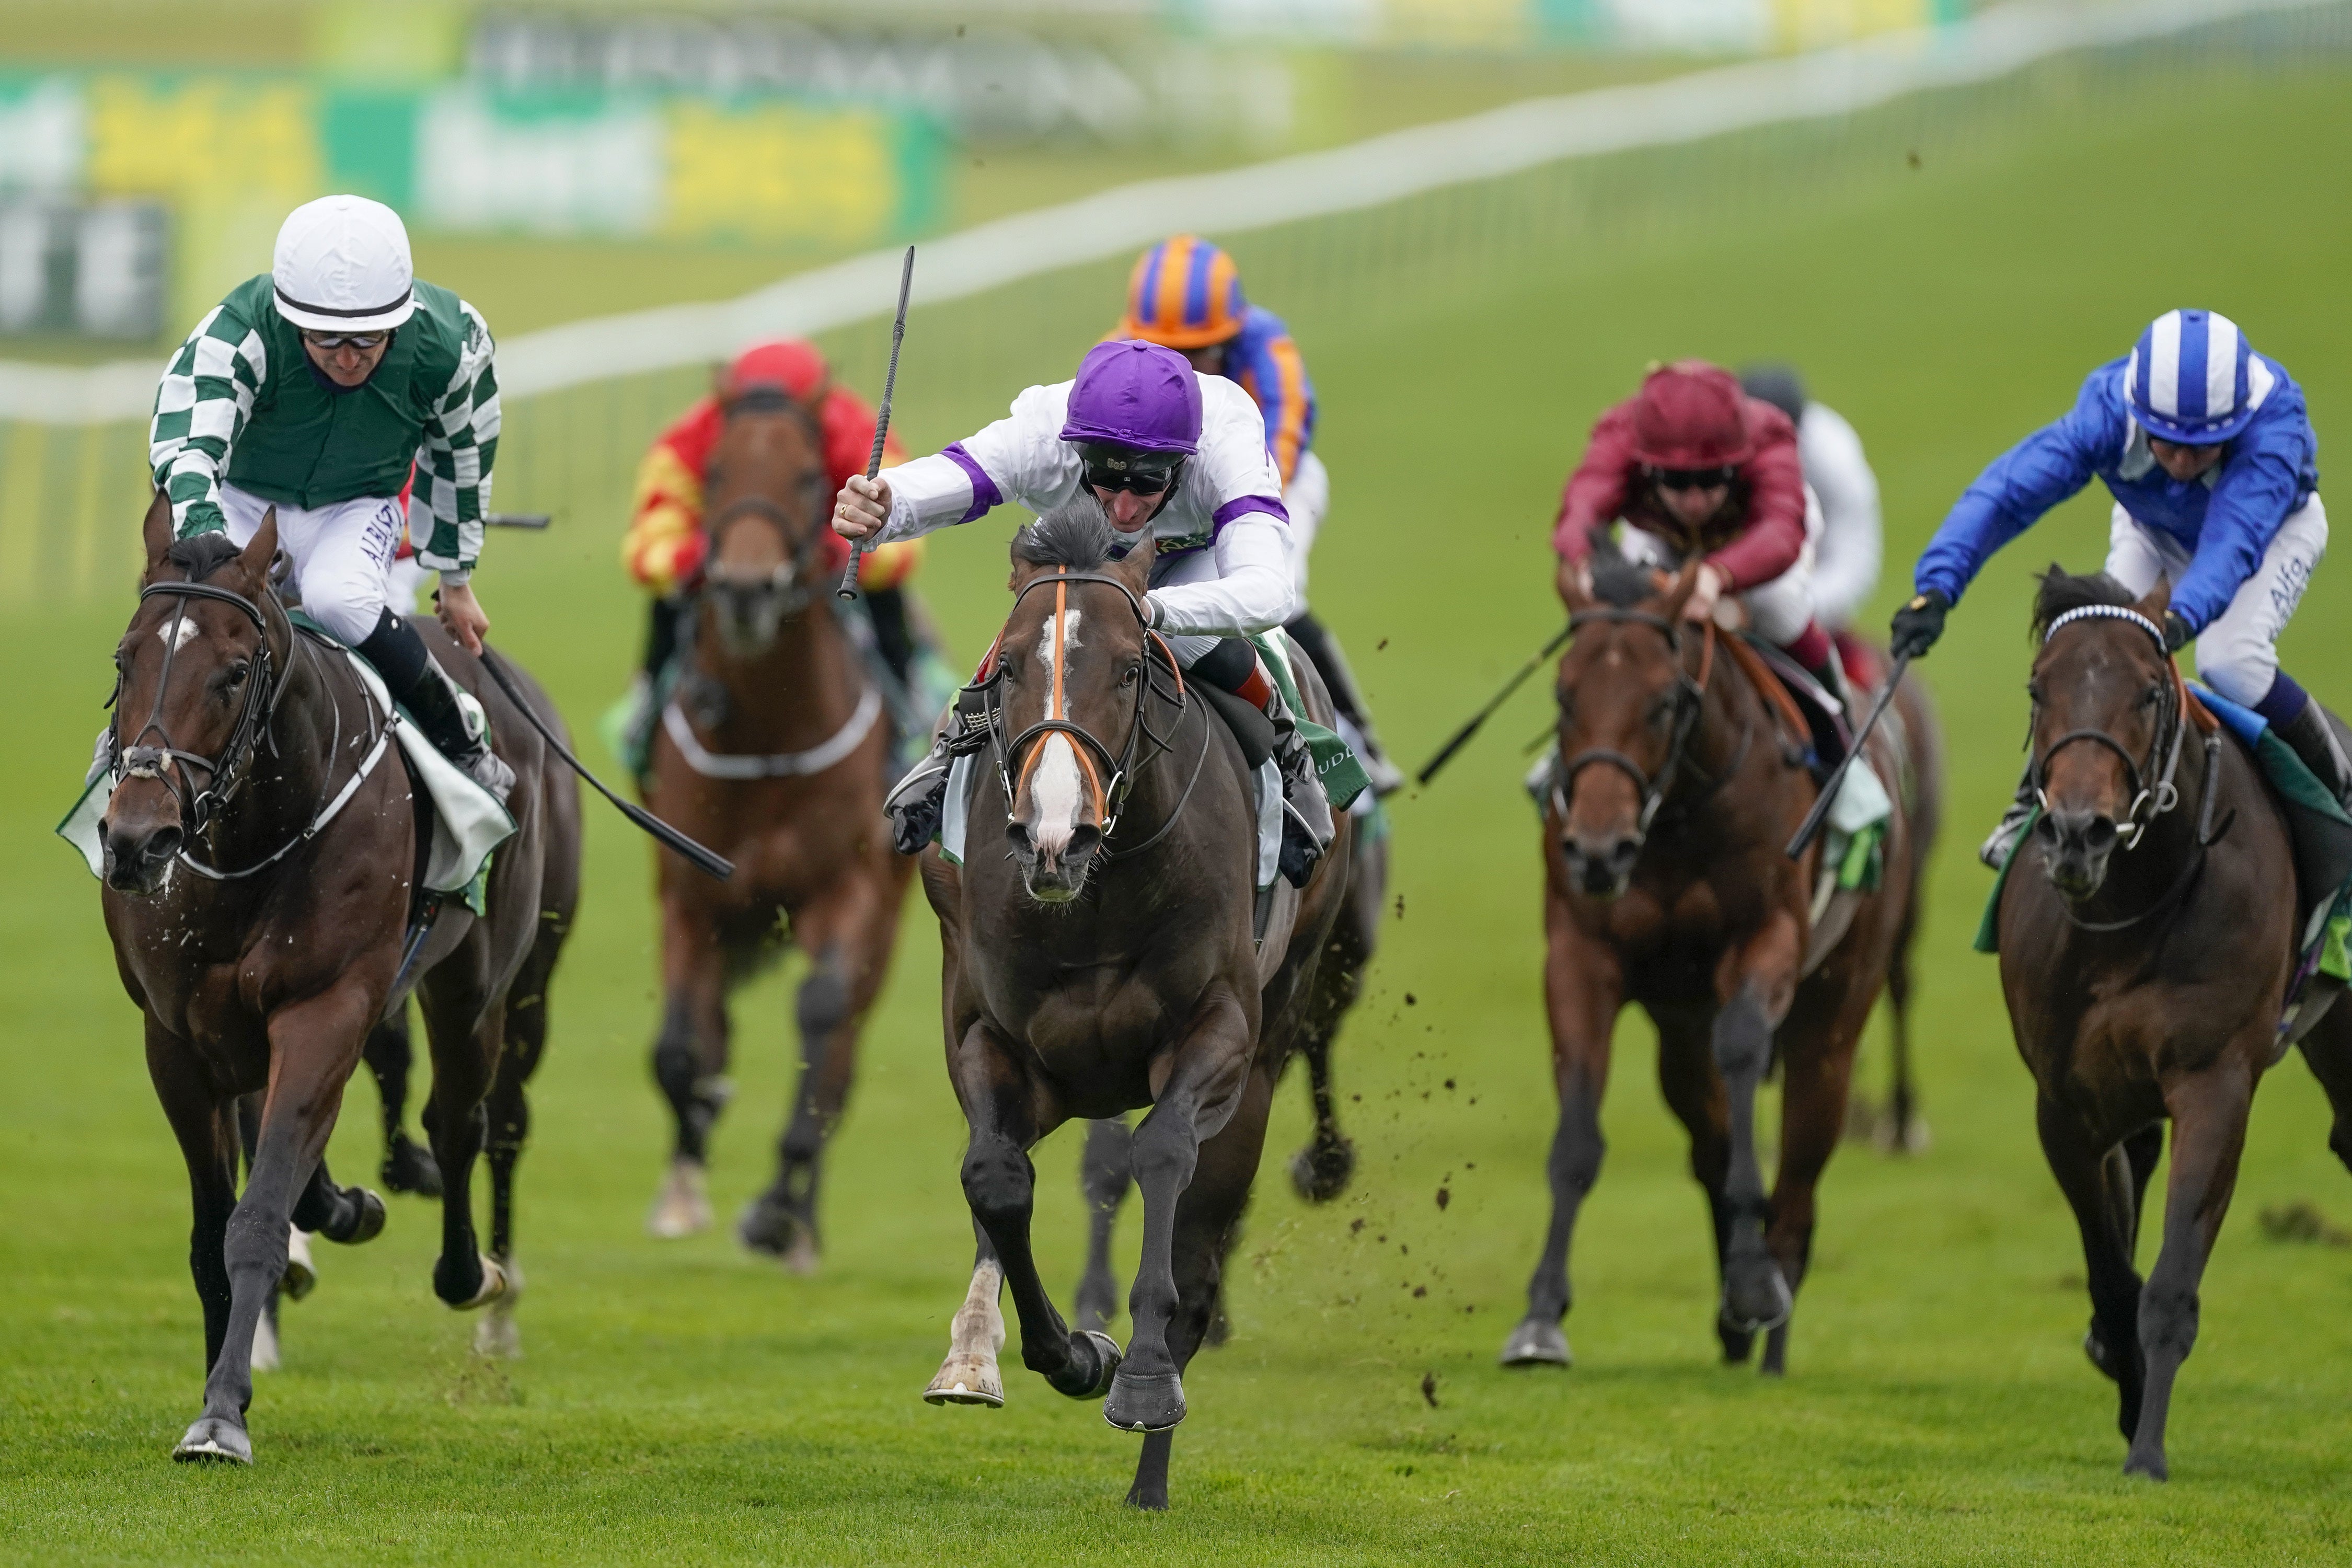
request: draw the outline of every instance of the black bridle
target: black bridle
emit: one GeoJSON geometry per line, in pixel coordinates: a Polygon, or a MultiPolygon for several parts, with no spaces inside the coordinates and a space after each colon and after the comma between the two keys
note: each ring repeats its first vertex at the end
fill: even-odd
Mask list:
{"type": "MultiPolygon", "coordinates": [[[[1101,773],[1096,779],[1104,815],[1098,856],[1110,858],[1109,842],[1139,772],[1171,749],[1175,724],[1181,723],[1190,698],[1172,650],[1150,626],[1143,602],[1124,581],[1106,574],[1064,570],[1034,577],[1015,594],[1013,614],[1030,592],[1048,584],[1097,584],[1116,588],[1145,633],[1144,677],[1137,684],[1126,742],[1117,754],[1097,735],[1075,721],[1055,716],[1049,702],[1046,716],[1007,740],[1003,689],[1004,667],[1001,658],[982,683],[982,731],[994,752],[1010,821],[1016,798],[1013,778],[1029,749],[1052,733],[1066,735],[1101,773]],[[1176,708],[1176,718],[1165,735],[1150,728],[1150,701],[1155,694],[1176,708]],[[1163,686],[1160,674],[1163,664],[1174,685],[1163,686]]],[[[1153,846],[1170,831],[1188,802],[1203,768],[1209,748],[1209,731],[1204,720],[1200,754],[1190,780],[1165,821],[1148,839],[1118,851],[1129,856],[1153,846]]],[[[1056,671],[1059,679],[1066,663],[1057,650],[1056,671]]]]}
{"type": "Polygon", "coordinates": [[[273,756],[278,753],[272,723],[284,688],[263,610],[239,593],[205,583],[187,580],[152,583],[141,591],[141,602],[162,595],[175,599],[173,616],[160,631],[167,651],[149,716],[125,744],[119,707],[110,728],[111,769],[117,784],[131,777],[158,778],[173,791],[191,836],[200,834],[241,787],[259,742],[267,738],[273,756]],[[253,623],[259,646],[246,677],[242,704],[232,732],[217,755],[210,758],[177,747],[163,720],[163,703],[183,637],[189,600],[198,597],[232,605],[253,623]],[[190,770],[203,770],[205,787],[195,788],[190,770]],[[142,744],[151,732],[163,742],[158,746],[142,744]]]}
{"type": "MultiPolygon", "coordinates": [[[[1578,774],[1588,765],[1616,767],[1633,781],[1642,798],[1634,832],[1635,844],[1642,845],[1685,764],[1689,744],[1704,711],[1706,678],[1711,671],[1711,658],[1703,663],[1701,673],[1695,677],[1684,665],[1679,626],[1667,617],[1630,607],[1603,606],[1577,611],[1569,618],[1571,635],[1591,622],[1647,626],[1659,632],[1667,644],[1675,676],[1675,711],[1666,757],[1654,776],[1626,753],[1606,747],[1588,747],[1571,755],[1563,755],[1553,783],[1553,804],[1565,821],[1568,798],[1578,774]]],[[[1744,728],[1738,747],[1727,765],[1708,781],[1700,794],[1679,808],[1685,813],[1710,795],[1738,770],[1752,739],[1752,728],[1744,728]]],[[[1710,624],[1705,635],[1711,639],[1715,633],[1710,624]]]]}
{"type": "MultiPolygon", "coordinates": [[[[2086,742],[2112,752],[2125,766],[2132,800],[2117,837],[2126,851],[2135,847],[2155,819],[2175,808],[2179,797],[2175,780],[2187,726],[2184,692],[2159,626],[2124,605],[2093,605],[2068,611],[2053,618],[2043,637],[2043,648],[2067,625],[2093,619],[2116,619],[2133,625],[2151,635],[2171,679],[2163,683],[2164,708],[2144,763],[2104,728],[2085,727],[2066,731],[2052,742],[2032,763],[2032,776],[2037,800],[2046,815],[2049,808],[2046,794],[2049,766],[2058,752],[2069,745],[2086,742]],[[2162,770],[2151,785],[2147,780],[2158,767],[2160,754],[2162,770]]],[[[2032,744],[2031,717],[2028,742],[2032,744]]]]}

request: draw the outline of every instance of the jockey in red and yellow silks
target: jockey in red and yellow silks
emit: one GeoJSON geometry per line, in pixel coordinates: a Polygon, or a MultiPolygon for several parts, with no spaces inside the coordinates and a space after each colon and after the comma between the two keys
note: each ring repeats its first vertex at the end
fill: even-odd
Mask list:
{"type": "Polygon", "coordinates": [[[1257,405],[1265,424],[1267,450],[1280,476],[1291,529],[1291,557],[1298,614],[1285,628],[1314,662],[1348,727],[1377,794],[1388,795],[1404,782],[1381,748],[1366,703],[1335,637],[1307,606],[1307,560],[1329,500],[1328,474],[1313,448],[1318,413],[1316,395],[1300,351],[1280,318],[1246,300],[1232,257],[1199,237],[1182,234],[1157,245],[1139,258],[1130,274],[1126,310],[1112,338],[1142,339],[1182,353],[1198,374],[1220,375],[1239,384],[1257,405]]]}

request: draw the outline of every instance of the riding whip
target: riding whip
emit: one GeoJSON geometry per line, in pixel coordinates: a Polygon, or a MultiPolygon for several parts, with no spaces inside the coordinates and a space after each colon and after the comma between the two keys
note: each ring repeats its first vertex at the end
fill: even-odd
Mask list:
{"type": "Polygon", "coordinates": [[[1800,859],[1821,830],[1847,771],[1862,754],[1866,742],[1896,692],[1911,660],[1908,654],[1895,658],[1886,682],[1864,721],[1854,734],[1849,751],[1822,787],[1817,799],[1784,850],[1790,860],[1800,859]]]}
{"type": "Polygon", "coordinates": [[[531,703],[503,667],[503,661],[485,644],[480,658],[494,680],[554,752],[573,771],[639,827],[718,880],[730,878],[734,868],[730,862],[641,807],[618,796],[591,773],[541,719],[531,703]]]}
{"type": "MultiPolygon", "coordinates": [[[[910,243],[906,251],[883,394],[877,413],[876,429],[866,478],[871,482],[877,476],[884,455],[901,342],[905,332],[915,248],[910,243]]],[[[864,540],[851,542],[851,556],[836,595],[842,600],[855,598],[864,540]]]]}
{"type": "Polygon", "coordinates": [[[493,512],[483,513],[480,520],[486,527],[494,527],[541,531],[546,530],[551,522],[551,513],[493,512]]]}
{"type": "Polygon", "coordinates": [[[1570,636],[1570,628],[1564,627],[1515,673],[1495,697],[1483,706],[1417,773],[1417,783],[1425,786],[1481,727],[1539,666],[1553,656],[1570,636]]]}

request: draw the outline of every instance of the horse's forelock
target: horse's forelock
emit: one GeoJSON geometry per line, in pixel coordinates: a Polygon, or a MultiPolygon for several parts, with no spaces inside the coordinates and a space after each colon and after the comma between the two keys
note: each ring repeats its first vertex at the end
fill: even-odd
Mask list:
{"type": "Polygon", "coordinates": [[[202,581],[240,556],[242,552],[224,531],[215,530],[174,541],[165,551],[164,561],[182,569],[189,581],[202,581]]]}
{"type": "Polygon", "coordinates": [[[1105,519],[1078,510],[1067,510],[1043,518],[1019,530],[1011,546],[1013,559],[1018,564],[1059,567],[1076,571],[1090,571],[1109,563],[1118,542],[1116,532],[1105,519]]]}
{"type": "Polygon", "coordinates": [[[2040,576],[2030,635],[2037,645],[2045,639],[2052,622],[2071,611],[2095,605],[2127,607],[2137,605],[2139,597],[2105,572],[2074,575],[2054,563],[2040,576]]]}

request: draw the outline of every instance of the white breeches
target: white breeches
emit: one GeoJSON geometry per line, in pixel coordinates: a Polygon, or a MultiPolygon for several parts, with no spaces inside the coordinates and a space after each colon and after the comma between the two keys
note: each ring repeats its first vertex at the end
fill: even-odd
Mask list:
{"type": "Polygon", "coordinates": [[[305,612],[337,638],[354,647],[373,632],[390,599],[389,568],[405,524],[397,498],[362,499],[310,510],[268,501],[223,483],[217,492],[231,540],[242,548],[257,533],[265,512],[276,504],[278,543],[291,562],[294,585],[305,612]]]}
{"type": "Polygon", "coordinates": [[[1880,574],[1883,549],[1880,516],[1875,508],[1847,507],[1834,513],[1823,507],[1824,527],[1820,536],[1813,577],[1814,616],[1826,629],[1851,627],[1874,587],[1880,574]]]}
{"type": "MultiPolygon", "coordinates": [[[[2200,679],[2226,699],[2250,708],[2267,696],[2279,668],[2276,642],[2291,618],[2326,549],[2327,526],[2322,500],[2315,494],[2284,521],[2252,574],[2196,640],[2196,660],[2200,679]]],[[[2191,553],[2168,532],[2141,526],[2119,503],[2113,508],[2106,573],[2135,595],[2146,595],[2161,575],[2177,582],[2190,566],[2191,553]]]]}
{"type": "Polygon", "coordinates": [[[1329,487],[1328,470],[1319,457],[1311,449],[1300,455],[1290,483],[1285,488],[1282,499],[1290,521],[1291,556],[1297,606],[1303,612],[1307,603],[1308,560],[1320,523],[1328,509],[1329,487]]]}
{"type": "MultiPolygon", "coordinates": [[[[1798,638],[1814,618],[1813,571],[1823,526],[1822,513],[1811,489],[1807,489],[1806,541],[1796,562],[1780,575],[1736,595],[1746,610],[1751,629],[1764,639],[1782,647],[1798,638]]],[[[1643,530],[1628,526],[1623,531],[1622,548],[1628,557],[1672,570],[1676,563],[1673,550],[1664,541],[1643,530]]]]}

